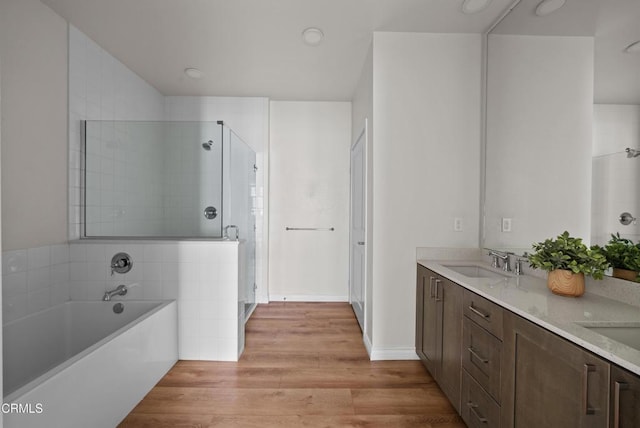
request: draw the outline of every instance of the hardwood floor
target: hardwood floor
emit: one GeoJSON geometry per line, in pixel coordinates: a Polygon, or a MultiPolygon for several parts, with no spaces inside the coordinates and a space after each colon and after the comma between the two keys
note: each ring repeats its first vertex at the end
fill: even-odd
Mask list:
{"type": "Polygon", "coordinates": [[[346,303],[290,303],[259,305],[246,326],[246,349],[238,363],[190,361],[179,361],[123,421],[120,427],[356,427],[400,427],[461,428],[465,426],[433,380],[419,361],[370,361],[362,342],[362,335],[350,306],[346,303]]]}

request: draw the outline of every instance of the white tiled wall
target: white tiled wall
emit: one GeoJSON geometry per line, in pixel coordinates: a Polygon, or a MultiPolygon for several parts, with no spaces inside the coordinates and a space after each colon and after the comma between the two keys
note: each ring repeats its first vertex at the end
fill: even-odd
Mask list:
{"type": "MultiPolygon", "coordinates": [[[[128,299],[178,299],[179,305],[180,359],[236,360],[244,342],[244,303],[238,296],[239,242],[119,241],[71,242],[68,261],[69,297],[74,300],[100,299],[106,290],[123,283],[130,287],[128,299]],[[134,269],[128,274],[111,276],[108,266],[112,255],[120,251],[128,251],[134,259],[134,269]]],[[[79,239],[81,227],[81,155],[80,120],[188,121],[193,120],[214,121],[223,120],[242,136],[258,153],[258,201],[258,271],[266,261],[259,256],[267,251],[261,247],[263,231],[262,192],[267,177],[268,117],[268,100],[264,98],[165,97],[74,27],[69,28],[69,82],[70,194],[69,227],[71,240],[79,239]]],[[[113,169],[113,193],[109,182],[100,195],[101,203],[113,201],[113,205],[107,204],[112,211],[100,213],[100,227],[111,228],[105,219],[127,203],[127,197],[117,194],[117,149],[112,156],[101,151],[100,168],[113,169]]],[[[181,218],[191,215],[177,209],[189,203],[180,198],[164,202],[163,209],[181,218]]],[[[162,186],[175,185],[168,175],[170,160],[164,164],[162,186]]],[[[115,140],[110,137],[111,129],[105,129],[105,135],[99,135],[103,144],[115,140]]],[[[197,206],[193,210],[199,221],[203,207],[197,206]]],[[[198,144],[193,152],[199,154],[202,149],[198,144]]],[[[180,151],[181,161],[187,151],[180,151]]],[[[129,211],[136,212],[136,207],[130,206],[129,211]]]]}
{"type": "Polygon", "coordinates": [[[88,241],[70,244],[69,260],[70,295],[72,300],[100,300],[106,291],[123,284],[130,289],[125,297],[114,297],[115,301],[121,299],[174,299],[178,300],[179,355],[183,359],[236,361],[239,355],[238,350],[243,344],[243,339],[238,333],[244,329],[244,304],[238,292],[239,250],[242,242],[222,241],[173,241],[147,242],[88,241]],[[133,260],[133,269],[125,274],[110,274],[110,260],[117,252],[127,252],[133,260]]]}
{"type": "Polygon", "coordinates": [[[7,251],[2,254],[2,263],[3,285],[2,289],[3,305],[3,323],[8,322],[66,301],[70,299],[69,280],[69,246],[64,244],[27,249],[23,250],[7,251]]]}
{"type": "Polygon", "coordinates": [[[221,237],[222,191],[222,155],[221,126],[213,120],[199,123],[189,122],[165,122],[164,160],[162,177],[159,182],[163,187],[164,230],[171,236],[206,236],[221,237]],[[218,218],[209,220],[203,216],[203,210],[208,206],[214,206],[218,211],[218,218]],[[206,152],[201,145],[209,140],[213,141],[212,149],[206,152]]]}
{"type": "MultiPolygon", "coordinates": [[[[164,99],[163,95],[77,29],[70,25],[69,32],[69,157],[70,161],[69,180],[70,191],[69,230],[71,240],[80,238],[81,218],[80,214],[81,200],[80,176],[81,160],[81,130],[80,125],[82,120],[138,120],[161,121],[164,117],[164,99]]],[[[117,165],[109,161],[109,156],[103,156],[107,165],[115,171],[117,165]]],[[[105,134],[104,141],[114,141],[105,134]]],[[[105,129],[106,134],[116,130],[105,129]]]]}
{"type": "Polygon", "coordinates": [[[163,125],[158,122],[144,122],[134,123],[106,121],[87,122],[86,163],[86,215],[85,219],[87,236],[164,236],[163,183],[164,161],[163,125]]]}

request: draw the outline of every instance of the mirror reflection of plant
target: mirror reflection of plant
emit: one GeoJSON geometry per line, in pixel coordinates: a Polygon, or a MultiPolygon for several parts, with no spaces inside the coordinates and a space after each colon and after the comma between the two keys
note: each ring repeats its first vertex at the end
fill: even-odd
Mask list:
{"type": "Polygon", "coordinates": [[[603,249],[603,253],[613,268],[629,270],[639,272],[636,281],[640,281],[640,242],[636,243],[629,239],[621,238],[619,232],[614,235],[613,233],[610,240],[603,249]]]}
{"type": "Polygon", "coordinates": [[[532,268],[548,271],[559,269],[571,271],[575,273],[582,273],[595,279],[602,279],[605,271],[610,266],[602,251],[602,248],[596,245],[588,247],[583,243],[581,238],[571,237],[568,231],[566,231],[554,239],[550,238],[542,242],[533,244],[533,248],[534,252],[527,257],[532,268]]]}

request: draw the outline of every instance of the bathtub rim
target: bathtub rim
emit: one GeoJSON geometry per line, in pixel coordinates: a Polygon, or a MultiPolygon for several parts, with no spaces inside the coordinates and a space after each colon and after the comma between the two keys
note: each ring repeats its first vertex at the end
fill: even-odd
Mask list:
{"type": "MultiPolygon", "coordinates": [[[[88,302],[111,303],[154,303],[158,304],[148,311],[106,336],[100,340],[50,369],[9,394],[3,396],[3,402],[7,403],[16,402],[20,402],[20,398],[39,385],[47,381],[53,377],[67,370],[76,362],[95,352],[105,344],[111,341],[116,337],[174,302],[178,301],[174,299],[172,300],[113,300],[109,302],[105,302],[98,300],[71,300],[35,313],[26,316],[28,317],[38,315],[63,305],[70,303],[84,303],[88,302]]],[[[5,325],[8,325],[20,321],[22,318],[10,322],[5,325]]]]}

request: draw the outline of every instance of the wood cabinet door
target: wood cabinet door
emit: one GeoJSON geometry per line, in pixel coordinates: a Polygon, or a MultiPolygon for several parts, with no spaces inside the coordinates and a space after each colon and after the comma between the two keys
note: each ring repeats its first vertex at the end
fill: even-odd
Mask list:
{"type": "Polygon", "coordinates": [[[640,427],[640,377],[616,366],[611,366],[611,372],[610,395],[611,404],[610,415],[610,426],[613,428],[633,428],[640,427]]]}
{"type": "Polygon", "coordinates": [[[441,306],[436,297],[436,281],[439,277],[427,269],[424,279],[423,312],[423,319],[422,352],[424,355],[424,362],[427,369],[436,380],[439,380],[440,376],[441,344],[441,306]]]}
{"type": "Polygon", "coordinates": [[[462,362],[461,357],[462,335],[462,311],[463,289],[458,285],[446,279],[440,277],[437,298],[442,307],[441,354],[441,362],[440,387],[460,414],[461,408],[461,378],[462,362]]]}
{"type": "Polygon", "coordinates": [[[503,346],[504,368],[502,400],[502,426],[519,428],[542,427],[608,427],[608,408],[609,364],[598,357],[546,330],[516,315],[504,313],[504,342],[503,346]]]}

